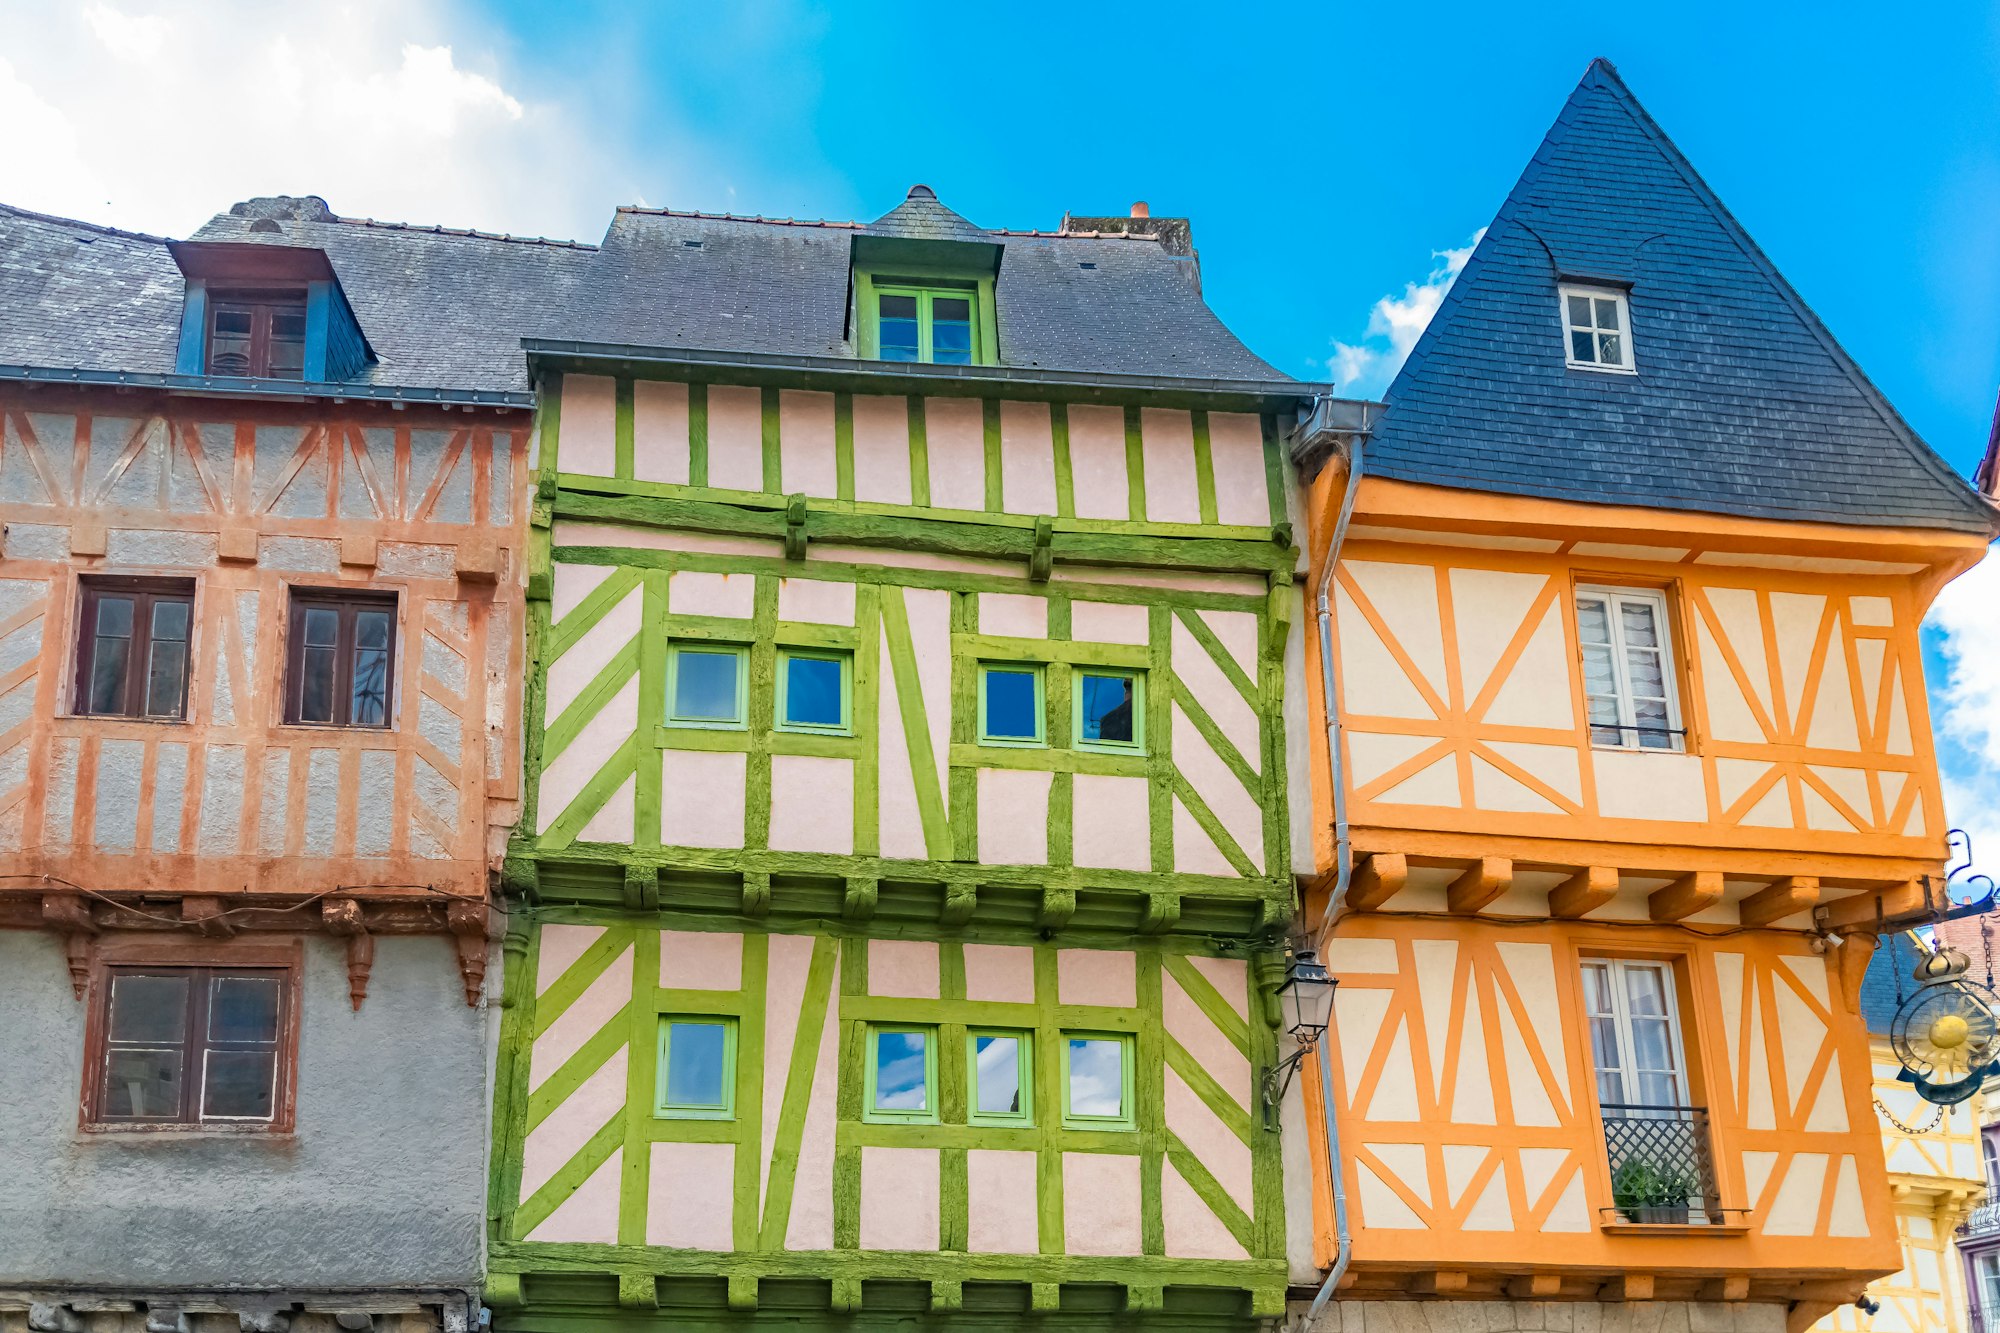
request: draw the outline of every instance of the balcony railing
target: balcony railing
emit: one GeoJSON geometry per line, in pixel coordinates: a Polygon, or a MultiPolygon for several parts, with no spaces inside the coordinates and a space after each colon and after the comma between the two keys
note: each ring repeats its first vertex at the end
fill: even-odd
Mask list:
{"type": "Polygon", "coordinates": [[[1604,1103],[1601,1107],[1615,1213],[1630,1223],[1715,1225],[1723,1220],[1710,1145],[1707,1108],[1604,1103]]]}
{"type": "Polygon", "coordinates": [[[1958,1229],[1960,1235],[1967,1238],[1982,1238],[2000,1232],[2000,1201],[1986,1203],[1974,1208],[1958,1229]]]}

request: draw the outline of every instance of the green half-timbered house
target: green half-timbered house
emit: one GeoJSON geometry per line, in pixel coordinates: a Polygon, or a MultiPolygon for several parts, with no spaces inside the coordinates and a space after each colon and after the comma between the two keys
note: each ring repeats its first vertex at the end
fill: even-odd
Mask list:
{"type": "Polygon", "coordinates": [[[1282,1313],[1286,1275],[1279,1151],[1260,1085],[1279,1055],[1274,995],[1294,893],[1293,770],[1304,746],[1280,712],[1300,673],[1292,533],[1279,442],[1312,392],[1252,356],[1205,307],[1184,221],[1067,218],[1058,232],[986,232],[946,209],[923,187],[875,224],[775,222],[630,209],[618,213],[562,339],[528,344],[541,402],[531,556],[525,811],[508,859],[512,912],[491,1184],[489,1297],[501,1331],[814,1324],[1004,1327],[1033,1311],[1051,1325],[1244,1327],[1282,1313]]]}

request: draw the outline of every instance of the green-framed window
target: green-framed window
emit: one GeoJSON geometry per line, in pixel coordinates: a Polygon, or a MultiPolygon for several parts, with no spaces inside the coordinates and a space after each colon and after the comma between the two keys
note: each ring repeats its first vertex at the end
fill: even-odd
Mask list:
{"type": "Polygon", "coordinates": [[[1128,1035],[1084,1032],[1064,1032],[1062,1044],[1062,1068],[1063,1122],[1066,1128],[1115,1130],[1135,1128],[1133,1039],[1128,1035]]]}
{"type": "Polygon", "coordinates": [[[1033,1054],[1030,1034],[1020,1030],[968,1029],[966,1043],[968,1070],[968,1123],[1023,1127],[1033,1123],[1033,1054]]]}
{"type": "Polygon", "coordinates": [[[1144,751],[1145,676],[1137,671],[1080,666],[1072,674],[1072,733],[1076,749],[1128,752],[1144,751]]]}
{"type": "Polygon", "coordinates": [[[746,725],[746,701],[748,693],[748,650],[744,646],[693,641],[668,645],[666,722],[673,726],[739,729],[746,725]]]}
{"type": "Polygon", "coordinates": [[[866,1062],[863,1118],[874,1122],[937,1122],[937,1030],[930,1026],[872,1025],[867,1030],[866,1062]]]}
{"type": "Polygon", "coordinates": [[[1043,669],[1037,664],[981,662],[978,667],[979,741],[988,745],[1042,746],[1046,741],[1043,669]]]}
{"type": "Polygon", "coordinates": [[[733,1120],[736,1053],[735,1020],[726,1017],[667,1015],[659,1023],[655,1115],[663,1118],[733,1120]]]}
{"type": "Polygon", "coordinates": [[[864,294],[863,319],[870,330],[876,360],[966,365],[982,364],[990,360],[983,347],[981,293],[975,285],[926,285],[876,280],[864,294]]]}
{"type": "Polygon", "coordinates": [[[851,733],[852,654],[840,651],[781,648],[778,653],[776,696],[776,725],[782,730],[843,734],[851,733]]]}

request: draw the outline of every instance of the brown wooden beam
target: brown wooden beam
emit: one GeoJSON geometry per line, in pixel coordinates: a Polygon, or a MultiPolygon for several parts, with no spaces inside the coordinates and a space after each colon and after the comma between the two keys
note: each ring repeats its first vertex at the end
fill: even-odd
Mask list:
{"type": "Polygon", "coordinates": [[[1649,1273],[1628,1272],[1608,1282],[1602,1293],[1604,1300],[1611,1301],[1639,1302],[1653,1300],[1655,1293],[1655,1276],[1649,1273]]]}
{"type": "Polygon", "coordinates": [[[1682,876],[1671,884],[1649,895],[1649,915],[1654,922],[1668,923],[1682,920],[1720,902],[1724,891],[1724,881],[1721,871],[1696,871],[1682,876]]]}
{"type": "Polygon", "coordinates": [[[1502,857],[1483,857],[1450,884],[1447,895],[1449,911],[1466,915],[1476,913],[1510,890],[1513,880],[1513,866],[1510,859],[1502,857]]]}
{"type": "Polygon", "coordinates": [[[1453,1295],[1465,1293],[1469,1285],[1469,1273],[1463,1270],[1442,1269],[1432,1272],[1420,1272],[1412,1275],[1409,1286],[1411,1293],[1422,1295],[1453,1295]]]}
{"type": "Polygon", "coordinates": [[[1816,923],[1830,929],[1843,930],[1850,926],[1870,929],[1889,928],[1905,924],[1913,924],[1940,904],[1933,902],[1928,879],[1914,878],[1903,882],[1856,894],[1828,903],[1816,912],[1816,923]]]}
{"type": "Polygon", "coordinates": [[[1533,1273],[1513,1278],[1507,1285],[1506,1289],[1509,1296],[1515,1299],[1549,1299],[1561,1295],[1563,1281],[1562,1275],[1554,1273],[1533,1273]]]}
{"type": "Polygon", "coordinates": [[[1355,870],[1351,878],[1346,905],[1354,911],[1368,911],[1379,907],[1406,886],[1408,874],[1407,858],[1404,854],[1383,852],[1371,855],[1355,870]]]}
{"type": "Polygon", "coordinates": [[[1793,876],[1781,879],[1743,899],[1738,905],[1742,924],[1746,926],[1766,926],[1785,917],[1809,910],[1818,904],[1820,893],[1820,882],[1817,876],[1793,876]]]}
{"type": "Polygon", "coordinates": [[[1548,900],[1550,915],[1561,918],[1580,917],[1608,903],[1617,893],[1619,886],[1619,872],[1615,867],[1593,866],[1580,871],[1550,891],[1548,900]]]}
{"type": "Polygon", "coordinates": [[[1878,937],[1870,933],[1855,931],[1843,935],[1840,944],[1834,947],[1836,972],[1839,981],[1843,1007],[1851,1014],[1859,1014],[1862,980],[1878,942],[1878,937]]]}
{"type": "Polygon", "coordinates": [[[1749,1299],[1750,1277],[1746,1274],[1726,1274],[1706,1280],[1700,1288],[1701,1299],[1706,1301],[1741,1302],[1749,1299]]]}

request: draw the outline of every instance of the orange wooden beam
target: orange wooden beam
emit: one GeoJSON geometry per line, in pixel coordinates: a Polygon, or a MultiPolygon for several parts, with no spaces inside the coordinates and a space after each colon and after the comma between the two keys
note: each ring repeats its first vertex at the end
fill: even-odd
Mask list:
{"type": "Polygon", "coordinates": [[[1653,921],[1665,923],[1679,921],[1702,911],[1720,901],[1725,890],[1721,871],[1696,871],[1681,877],[1669,885],[1649,895],[1649,915],[1653,921]]]}
{"type": "Polygon", "coordinates": [[[1379,907],[1407,884],[1408,864],[1405,854],[1384,852],[1371,855],[1354,872],[1349,887],[1347,906],[1356,911],[1368,911],[1379,907]]]}
{"type": "Polygon", "coordinates": [[[1619,872],[1615,867],[1593,866],[1582,870],[1551,890],[1548,899],[1550,915],[1561,918],[1573,918],[1582,916],[1609,902],[1617,893],[1619,886],[1619,872]]]}
{"type": "Polygon", "coordinates": [[[1510,890],[1513,882],[1513,862],[1502,857],[1484,857],[1452,882],[1447,893],[1449,910],[1454,913],[1475,914],[1510,890]]]}
{"type": "Polygon", "coordinates": [[[1783,878],[1747,897],[1739,903],[1740,918],[1744,926],[1762,926],[1816,906],[1820,895],[1820,882],[1817,876],[1801,876],[1783,878]]]}

